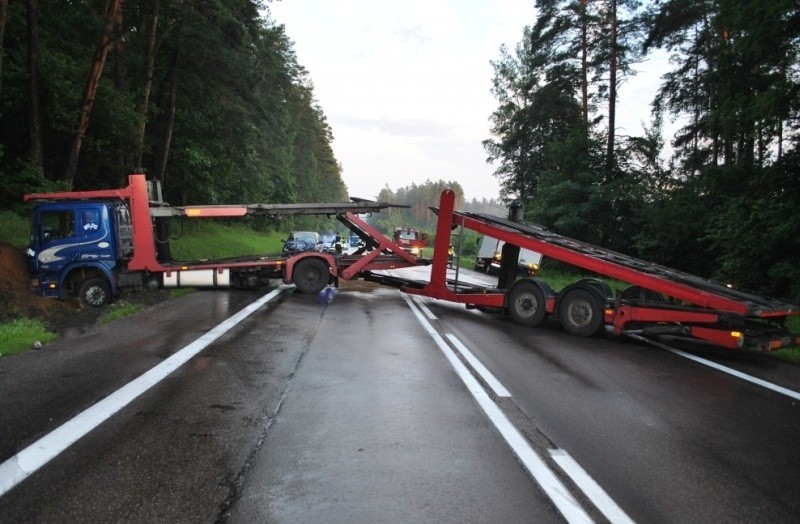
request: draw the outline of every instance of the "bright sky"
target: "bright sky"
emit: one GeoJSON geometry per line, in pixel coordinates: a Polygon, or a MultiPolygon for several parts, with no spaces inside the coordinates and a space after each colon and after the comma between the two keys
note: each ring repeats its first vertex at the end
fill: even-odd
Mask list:
{"type": "MultiPolygon", "coordinates": [[[[342,176],[351,196],[374,199],[385,185],[393,190],[428,180],[459,181],[467,198],[499,198],[499,184],[481,143],[489,137],[489,116],[498,104],[490,92],[493,70],[489,62],[498,58],[501,43],[512,49],[521,38],[524,26],[535,23],[533,0],[411,0],[397,1],[355,0],[277,0],[268,5],[274,21],[285,26],[301,65],[308,69],[316,97],[334,133],[333,152],[343,168],[342,176]]],[[[618,134],[641,134],[641,121],[649,121],[649,105],[659,80],[657,75],[640,75],[623,86],[623,98],[627,92],[630,110],[619,110],[618,134]]]]}

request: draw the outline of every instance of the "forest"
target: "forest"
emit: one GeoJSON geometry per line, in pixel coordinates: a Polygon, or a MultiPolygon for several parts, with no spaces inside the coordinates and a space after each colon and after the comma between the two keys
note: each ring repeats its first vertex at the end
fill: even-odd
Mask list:
{"type": "MultiPolygon", "coordinates": [[[[800,196],[800,151],[798,145],[800,5],[794,0],[535,0],[536,14],[513,49],[501,46],[491,81],[497,104],[488,121],[484,148],[500,182],[503,202],[522,201],[527,219],[566,235],[763,294],[800,301],[800,216],[795,209],[800,196]],[[637,65],[655,52],[668,52],[672,63],[652,104],[652,117],[641,136],[625,136],[616,127],[620,96],[637,65]],[[675,136],[664,135],[664,122],[681,123],[675,136]]],[[[314,96],[311,76],[299,62],[284,28],[269,18],[269,1],[255,0],[0,0],[0,203],[3,209],[22,210],[22,192],[119,187],[126,173],[141,170],[163,182],[169,203],[302,202],[342,200],[348,196],[332,147],[333,131],[314,96]]],[[[410,210],[380,220],[424,227],[442,187],[452,187],[467,210],[497,209],[496,202],[466,202],[456,179],[382,191],[378,198],[411,205],[410,210]]]]}
{"type": "Polygon", "coordinates": [[[483,142],[490,161],[495,161],[504,199],[521,199],[527,219],[572,237],[771,296],[800,300],[800,153],[798,146],[800,4],[793,0],[536,0],[537,15],[513,49],[503,47],[494,63],[493,91],[498,107],[491,116],[490,138],[483,142]],[[664,75],[652,106],[652,117],[641,136],[623,136],[616,127],[616,115],[628,108],[619,106],[620,94],[639,63],[658,51],[669,54],[671,69],[664,75]],[[663,136],[664,122],[681,124],[675,136],[663,136]]]}
{"type": "Polygon", "coordinates": [[[126,174],[140,169],[162,181],[169,203],[203,203],[343,201],[348,196],[331,145],[333,135],[324,113],[315,100],[309,74],[301,67],[283,27],[268,20],[268,4],[252,0],[0,0],[0,172],[5,182],[0,189],[3,208],[19,206],[22,192],[120,187],[126,174]]]}

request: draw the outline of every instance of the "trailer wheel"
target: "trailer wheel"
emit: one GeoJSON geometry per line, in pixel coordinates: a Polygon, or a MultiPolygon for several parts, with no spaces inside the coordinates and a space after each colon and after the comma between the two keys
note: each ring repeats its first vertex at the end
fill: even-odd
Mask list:
{"type": "Polygon", "coordinates": [[[594,294],[584,289],[574,289],[564,294],[559,303],[559,317],[562,325],[567,332],[576,336],[587,337],[597,334],[603,326],[603,312],[600,304],[594,294]]]}
{"type": "Polygon", "coordinates": [[[527,282],[523,281],[514,286],[511,290],[508,297],[507,304],[510,316],[515,323],[532,327],[539,325],[547,317],[545,296],[541,288],[532,282],[527,282]]]}
{"type": "Polygon", "coordinates": [[[78,289],[78,299],[82,305],[96,307],[104,306],[111,301],[111,291],[108,282],[102,278],[93,277],[85,280],[81,283],[78,289]]]}
{"type": "Polygon", "coordinates": [[[327,264],[318,258],[306,258],[298,263],[294,270],[292,281],[301,292],[308,294],[316,294],[326,287],[329,281],[329,272],[327,264]]]}

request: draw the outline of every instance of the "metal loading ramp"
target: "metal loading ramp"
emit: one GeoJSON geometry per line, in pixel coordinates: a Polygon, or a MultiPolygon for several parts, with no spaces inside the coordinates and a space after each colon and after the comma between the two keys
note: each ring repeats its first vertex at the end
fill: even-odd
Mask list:
{"type": "MultiPolygon", "coordinates": [[[[773,298],[763,297],[730,288],[724,284],[645,261],[607,249],[596,246],[555,233],[535,224],[513,222],[503,218],[486,214],[454,211],[454,223],[458,223],[461,216],[521,235],[589,257],[594,260],[598,260],[677,284],[685,285],[704,292],[745,304],[748,311],[748,316],[765,317],[776,315],[795,314],[800,313],[800,308],[773,298]]],[[[432,208],[437,214],[439,208],[432,208]]]]}

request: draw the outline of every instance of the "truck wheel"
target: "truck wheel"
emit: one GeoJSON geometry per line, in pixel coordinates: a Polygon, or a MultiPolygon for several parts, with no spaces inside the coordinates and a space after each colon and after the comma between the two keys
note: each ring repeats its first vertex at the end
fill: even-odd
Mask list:
{"type": "Polygon", "coordinates": [[[316,294],[326,287],[329,281],[329,272],[327,264],[318,258],[306,258],[298,263],[294,270],[292,281],[301,292],[308,294],[316,294]]]}
{"type": "Polygon", "coordinates": [[[110,287],[106,280],[101,278],[88,278],[81,283],[78,289],[78,298],[81,304],[86,306],[99,307],[108,304],[111,300],[111,292],[110,287]]]}
{"type": "Polygon", "coordinates": [[[508,296],[507,305],[511,318],[515,323],[532,327],[539,325],[547,317],[546,306],[546,300],[543,292],[540,287],[531,282],[520,282],[512,288],[508,296]]]}
{"type": "Polygon", "coordinates": [[[589,291],[582,289],[573,289],[560,299],[558,310],[561,324],[568,333],[583,337],[593,336],[599,332],[603,325],[603,311],[597,298],[589,291]]]}

